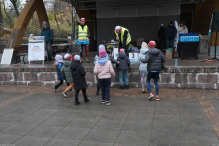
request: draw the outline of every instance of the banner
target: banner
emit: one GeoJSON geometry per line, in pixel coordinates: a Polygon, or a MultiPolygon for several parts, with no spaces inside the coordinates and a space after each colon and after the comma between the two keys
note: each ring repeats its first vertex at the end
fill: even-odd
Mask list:
{"type": "Polygon", "coordinates": [[[43,61],[45,58],[45,37],[43,36],[31,36],[30,38],[29,36],[28,49],[28,61],[35,61],[39,60],[43,61]]]}

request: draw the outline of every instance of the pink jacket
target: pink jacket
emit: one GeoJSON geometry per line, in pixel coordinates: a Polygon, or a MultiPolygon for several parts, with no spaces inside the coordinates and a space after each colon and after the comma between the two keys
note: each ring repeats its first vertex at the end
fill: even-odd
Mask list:
{"type": "Polygon", "coordinates": [[[113,76],[115,76],[115,74],[114,70],[110,61],[106,61],[108,62],[103,65],[101,65],[97,63],[95,64],[94,73],[94,74],[98,76],[99,79],[104,79],[111,78],[111,74],[113,76]]]}

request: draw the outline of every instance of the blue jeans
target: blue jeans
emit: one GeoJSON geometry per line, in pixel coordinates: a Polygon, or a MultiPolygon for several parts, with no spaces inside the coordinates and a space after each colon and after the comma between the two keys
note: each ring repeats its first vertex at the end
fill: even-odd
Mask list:
{"type": "Polygon", "coordinates": [[[147,86],[150,93],[152,93],[152,91],[150,81],[152,79],[154,79],[155,88],[156,90],[156,95],[159,95],[159,87],[158,83],[159,77],[159,72],[150,72],[149,70],[147,78],[147,86]]]}
{"type": "Polygon", "coordinates": [[[167,49],[171,47],[172,48],[174,48],[174,39],[176,38],[173,37],[171,38],[167,38],[167,49]],[[171,42],[171,46],[170,44],[171,42]]]}
{"type": "Polygon", "coordinates": [[[119,74],[120,86],[123,86],[123,76],[125,80],[125,85],[129,85],[128,81],[129,83],[128,76],[128,70],[122,70],[124,71],[119,71],[119,74]]]}
{"type": "Polygon", "coordinates": [[[110,92],[111,78],[107,78],[109,79],[99,79],[100,86],[102,95],[102,100],[110,101],[110,92]]]}

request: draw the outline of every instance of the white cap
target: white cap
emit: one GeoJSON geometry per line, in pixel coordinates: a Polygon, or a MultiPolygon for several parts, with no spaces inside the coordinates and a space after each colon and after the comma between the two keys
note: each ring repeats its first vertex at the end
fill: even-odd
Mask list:
{"type": "Polygon", "coordinates": [[[117,30],[121,29],[121,26],[117,26],[116,25],[115,30],[117,30]]]}
{"type": "Polygon", "coordinates": [[[164,24],[161,24],[161,26],[164,26],[164,24]]]}

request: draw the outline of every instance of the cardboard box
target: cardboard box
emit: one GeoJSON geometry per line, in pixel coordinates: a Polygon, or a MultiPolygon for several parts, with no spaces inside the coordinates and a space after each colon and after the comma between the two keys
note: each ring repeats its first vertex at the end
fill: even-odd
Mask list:
{"type": "Polygon", "coordinates": [[[166,50],[166,59],[172,59],[173,57],[173,50],[166,50]]]}
{"type": "Polygon", "coordinates": [[[137,46],[140,47],[142,43],[143,41],[144,43],[144,38],[137,38],[137,46]]]}

